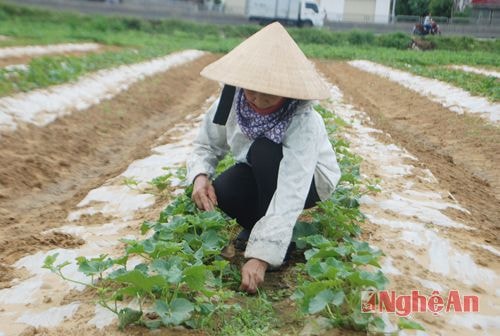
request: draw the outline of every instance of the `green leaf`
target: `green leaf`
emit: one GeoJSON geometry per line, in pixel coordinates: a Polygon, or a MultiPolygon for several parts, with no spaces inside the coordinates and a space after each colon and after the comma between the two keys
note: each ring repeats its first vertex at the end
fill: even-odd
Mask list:
{"type": "Polygon", "coordinates": [[[207,266],[203,265],[193,266],[186,268],[183,272],[183,281],[193,290],[200,290],[204,288],[204,284],[206,279],[207,266]]]}
{"type": "Polygon", "coordinates": [[[359,241],[349,237],[345,237],[344,240],[346,244],[351,245],[354,249],[353,253],[354,252],[359,255],[370,255],[378,257],[379,256],[383,255],[382,251],[378,249],[371,247],[368,243],[363,241],[359,241]]]}
{"type": "Polygon", "coordinates": [[[45,259],[42,267],[50,270],[54,269],[54,264],[59,254],[60,253],[56,253],[52,255],[47,255],[45,259]]]}
{"type": "Polygon", "coordinates": [[[375,331],[380,331],[382,332],[385,328],[385,323],[383,319],[377,316],[372,319],[370,323],[375,329],[375,331]]]}
{"type": "Polygon", "coordinates": [[[158,222],[154,221],[144,221],[141,226],[140,228],[141,232],[142,235],[146,234],[149,230],[159,225],[158,222]]]}
{"type": "Polygon", "coordinates": [[[334,299],[334,296],[331,290],[327,289],[318,293],[314,298],[310,300],[309,304],[308,313],[310,314],[314,314],[321,311],[322,310],[334,299]]]}
{"type": "Polygon", "coordinates": [[[384,289],[388,281],[384,274],[380,271],[373,273],[362,270],[353,273],[347,277],[355,286],[362,287],[374,287],[378,289],[384,289]]]}
{"type": "Polygon", "coordinates": [[[344,291],[340,289],[333,291],[333,298],[331,302],[332,304],[336,306],[340,306],[344,301],[345,297],[344,291]]]}
{"type": "Polygon", "coordinates": [[[166,281],[163,277],[159,275],[153,276],[148,276],[138,270],[134,270],[125,274],[117,276],[115,280],[119,282],[131,285],[140,292],[151,293],[155,287],[162,287],[166,285],[166,281]]]}
{"type": "Polygon", "coordinates": [[[165,326],[178,325],[190,318],[191,313],[194,309],[194,305],[189,301],[185,299],[181,298],[177,298],[172,301],[170,305],[166,302],[162,300],[156,300],[154,310],[160,317],[162,321],[165,326]]]}
{"type": "Polygon", "coordinates": [[[368,255],[353,255],[352,258],[352,262],[358,265],[365,265],[369,264],[380,268],[380,266],[377,260],[379,258],[376,256],[370,255],[366,254],[368,255]]]}
{"type": "Polygon", "coordinates": [[[107,278],[110,279],[114,279],[119,276],[124,274],[128,272],[127,271],[125,268],[118,268],[109,274],[107,278]]]}
{"type": "Polygon", "coordinates": [[[199,248],[193,255],[193,256],[196,260],[201,262],[201,261],[205,255],[205,254],[202,248],[199,248]]]}
{"type": "Polygon", "coordinates": [[[366,330],[370,322],[371,318],[371,314],[362,313],[358,311],[355,311],[351,312],[350,317],[352,320],[355,326],[360,329],[366,330]]]}
{"type": "Polygon", "coordinates": [[[224,270],[230,263],[229,261],[225,260],[214,260],[212,263],[212,269],[220,272],[224,271],[224,270]]]}
{"type": "Polygon", "coordinates": [[[212,303],[201,303],[196,306],[195,309],[200,312],[201,315],[207,316],[212,313],[216,310],[217,306],[212,303]]]}
{"type": "Polygon", "coordinates": [[[123,287],[119,289],[118,289],[113,295],[117,300],[122,301],[124,297],[135,297],[139,294],[142,294],[139,289],[138,289],[134,287],[123,287]]]}
{"type": "MultiPolygon", "coordinates": [[[[309,303],[320,293],[325,290],[331,290],[339,285],[337,280],[322,280],[310,282],[306,281],[295,291],[294,297],[298,302],[301,308],[304,313],[309,313],[310,309],[309,303]]],[[[319,302],[315,303],[319,305],[319,302]]]]}
{"type": "Polygon", "coordinates": [[[313,236],[309,236],[304,239],[307,243],[314,247],[321,247],[325,245],[329,245],[331,244],[330,240],[329,240],[322,235],[311,235],[313,236]]]}
{"type": "Polygon", "coordinates": [[[143,245],[138,242],[139,241],[133,240],[121,239],[121,242],[125,243],[127,245],[126,248],[126,253],[129,254],[140,254],[144,252],[144,248],[143,245]]]}
{"type": "Polygon", "coordinates": [[[319,261],[321,260],[317,259],[314,259],[309,261],[306,265],[306,270],[309,275],[316,279],[318,279],[322,277],[325,271],[324,268],[324,264],[319,261]]]}
{"type": "Polygon", "coordinates": [[[156,186],[158,189],[158,190],[162,191],[169,186],[171,182],[170,180],[173,175],[174,174],[168,173],[167,174],[156,177],[149,182],[149,184],[156,186]]]}
{"type": "Polygon", "coordinates": [[[418,323],[414,321],[412,321],[406,318],[399,318],[398,321],[398,327],[401,329],[420,330],[425,331],[425,329],[418,323]]]}
{"type": "Polygon", "coordinates": [[[293,294],[292,294],[290,298],[293,300],[302,300],[305,296],[304,292],[300,291],[302,290],[296,289],[293,294]]]}
{"type": "Polygon", "coordinates": [[[173,242],[157,241],[152,239],[148,244],[148,248],[144,247],[146,253],[147,253],[153,258],[157,258],[174,255],[178,252],[182,250],[182,245],[178,243],[173,242]]]}
{"type": "Polygon", "coordinates": [[[166,279],[168,283],[173,284],[178,284],[182,279],[182,271],[179,267],[180,263],[180,258],[175,258],[175,257],[168,260],[158,259],[153,260],[152,265],[151,263],[152,270],[160,274],[166,279]]]}
{"type": "Polygon", "coordinates": [[[145,240],[140,244],[142,244],[144,252],[151,255],[155,250],[156,248],[156,242],[154,239],[150,238],[145,240]]]}
{"type": "Polygon", "coordinates": [[[106,259],[107,255],[102,255],[96,258],[88,259],[84,257],[78,257],[76,258],[78,266],[79,266],[78,271],[83,273],[88,276],[99,274],[109,268],[114,264],[114,260],[110,258],[106,259]]]}
{"type": "Polygon", "coordinates": [[[343,257],[347,256],[350,252],[350,249],[344,245],[340,246],[339,246],[333,249],[338,255],[343,257]]]}
{"type": "Polygon", "coordinates": [[[142,323],[149,329],[153,330],[157,329],[162,326],[162,322],[160,319],[156,319],[154,320],[143,320],[142,323]]]}
{"type": "Polygon", "coordinates": [[[114,259],[113,263],[116,265],[124,266],[125,267],[128,260],[128,255],[125,255],[119,258],[115,259],[114,259]]]}
{"type": "Polygon", "coordinates": [[[224,241],[220,235],[215,230],[211,229],[210,230],[204,231],[201,236],[201,238],[203,242],[203,246],[205,249],[214,250],[218,250],[222,248],[225,242],[224,241]]]}
{"type": "Polygon", "coordinates": [[[305,259],[308,260],[309,260],[315,256],[319,251],[320,250],[316,248],[312,248],[304,252],[305,259]]]}
{"type": "Polygon", "coordinates": [[[325,308],[327,304],[332,304],[336,306],[340,306],[344,301],[345,295],[343,291],[339,289],[337,290],[325,289],[317,294],[315,297],[310,300],[308,312],[312,314],[319,312],[325,308]]]}
{"type": "Polygon", "coordinates": [[[149,274],[148,273],[149,267],[147,263],[139,263],[141,264],[137,264],[133,269],[141,272],[145,275],[149,274]]]}
{"type": "Polygon", "coordinates": [[[123,331],[125,327],[138,321],[142,316],[142,312],[127,307],[122,309],[118,312],[119,326],[119,330],[123,331]]]}
{"type": "Polygon", "coordinates": [[[172,317],[175,319],[178,324],[179,324],[183,321],[188,319],[189,318],[191,313],[194,309],[194,305],[189,301],[185,299],[181,298],[177,298],[171,302],[172,317]]]}
{"type": "Polygon", "coordinates": [[[303,249],[307,247],[307,243],[303,238],[310,236],[315,235],[319,233],[319,224],[314,222],[312,223],[302,221],[298,221],[295,225],[293,230],[292,241],[295,242],[298,249],[303,249]]]}
{"type": "Polygon", "coordinates": [[[223,216],[217,211],[206,211],[201,213],[197,216],[199,220],[200,225],[202,229],[207,231],[211,229],[217,230],[220,229],[224,228],[227,224],[227,223],[223,216]]]}

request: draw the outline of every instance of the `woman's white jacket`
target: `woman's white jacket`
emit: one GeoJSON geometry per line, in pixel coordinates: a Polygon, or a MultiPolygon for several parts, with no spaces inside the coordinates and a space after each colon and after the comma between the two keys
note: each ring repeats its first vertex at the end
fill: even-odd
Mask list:
{"type": "MultiPolygon", "coordinates": [[[[303,209],[313,176],[318,195],[322,201],[329,198],[340,178],[340,171],[334,151],[328,137],[322,117],[314,110],[312,101],[304,101],[299,104],[283,139],[283,157],[279,168],[277,188],[265,215],[255,225],[250,236],[245,253],[245,258],[255,258],[265,261],[275,267],[281,265],[292,237],[293,229],[297,219],[303,209]]],[[[235,102],[234,101],[225,127],[212,122],[219,101],[217,99],[208,110],[203,120],[197,137],[194,142],[194,150],[187,163],[187,179],[191,183],[198,174],[206,174],[212,178],[217,164],[230,151],[237,162],[247,163],[246,156],[253,141],[243,134],[236,120],[235,102]]]]}

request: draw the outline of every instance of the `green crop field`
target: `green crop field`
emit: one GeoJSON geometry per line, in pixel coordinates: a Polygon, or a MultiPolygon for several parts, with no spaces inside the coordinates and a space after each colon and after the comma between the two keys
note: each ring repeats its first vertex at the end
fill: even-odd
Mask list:
{"type": "MultiPolygon", "coordinates": [[[[78,57],[64,57],[48,56],[33,60],[29,71],[9,76],[5,70],[0,71],[0,96],[61,83],[72,80],[85,73],[122,64],[128,64],[164,55],[176,50],[197,49],[218,53],[225,53],[247,37],[258,30],[258,26],[221,26],[192,23],[172,20],[155,21],[127,18],[90,17],[74,14],[54,13],[0,5],[0,33],[14,38],[0,41],[0,46],[76,42],[94,42],[121,48],[116,51],[78,57]],[[10,80],[2,80],[7,74],[10,80]]],[[[336,33],[324,30],[311,29],[303,30],[294,28],[289,31],[307,55],[312,58],[345,60],[365,59],[402,69],[420,75],[445,81],[469,91],[473,94],[487,97],[494,101],[500,100],[498,79],[480,75],[461,74],[446,67],[454,64],[479,66],[495,69],[499,68],[500,40],[484,41],[466,37],[439,37],[429,38],[435,49],[423,52],[410,49],[411,36],[401,33],[376,36],[372,33],[356,31],[344,33],[336,33]]]]}

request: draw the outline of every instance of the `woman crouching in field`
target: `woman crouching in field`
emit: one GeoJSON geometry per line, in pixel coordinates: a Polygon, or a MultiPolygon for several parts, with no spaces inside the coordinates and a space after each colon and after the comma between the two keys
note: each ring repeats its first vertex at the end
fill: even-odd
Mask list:
{"type": "Polygon", "coordinates": [[[194,150],[188,162],[188,180],[194,183],[192,197],[197,206],[203,210],[213,210],[216,205],[228,215],[236,220],[243,229],[237,240],[247,242],[244,256],[247,260],[241,270],[242,276],[241,289],[253,294],[262,282],[268,267],[277,267],[282,264],[290,244],[295,223],[302,210],[330,197],[340,177],[340,171],[321,116],[313,108],[313,99],[324,99],[330,96],[328,89],[311,64],[293,40],[279,23],[273,23],[250,37],[222,58],[203,69],[201,75],[225,84],[221,97],[208,110],[194,144],[194,150]],[[232,153],[237,163],[212,180],[216,165],[228,152],[232,153]]]}

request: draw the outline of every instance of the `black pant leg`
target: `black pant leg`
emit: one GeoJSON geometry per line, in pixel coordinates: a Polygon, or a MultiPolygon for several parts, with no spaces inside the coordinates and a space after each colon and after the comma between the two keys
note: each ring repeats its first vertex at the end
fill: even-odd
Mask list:
{"type": "MultiPolygon", "coordinates": [[[[266,138],[258,138],[252,144],[247,155],[247,159],[250,165],[239,163],[228,169],[216,178],[213,183],[218,201],[219,208],[232,218],[235,218],[240,225],[247,229],[251,230],[257,221],[264,216],[277,187],[277,182],[280,164],[283,156],[282,151],[282,144],[277,144],[266,138]]],[[[306,209],[313,207],[320,200],[315,187],[315,183],[313,178],[304,207],[306,209]]]]}
{"type": "MultiPolygon", "coordinates": [[[[277,187],[277,182],[279,171],[279,167],[283,156],[282,151],[282,144],[277,144],[266,138],[258,138],[253,142],[246,159],[250,162],[257,186],[259,197],[259,211],[260,217],[264,216],[277,187]]],[[[314,178],[313,177],[304,207],[304,209],[308,209],[314,206],[320,199],[316,190],[314,178]]]]}
{"type": "Polygon", "coordinates": [[[277,187],[277,182],[279,170],[279,166],[283,156],[282,151],[282,144],[277,144],[266,138],[257,138],[252,144],[247,155],[247,159],[250,164],[255,180],[257,187],[259,200],[258,201],[259,218],[264,216],[277,187]]]}
{"type": "Polygon", "coordinates": [[[213,183],[218,203],[219,208],[227,214],[228,216],[237,220],[238,224],[250,230],[252,229],[254,225],[260,218],[258,214],[258,196],[257,189],[251,167],[244,163],[238,163],[225,171],[216,178],[213,183]]]}

